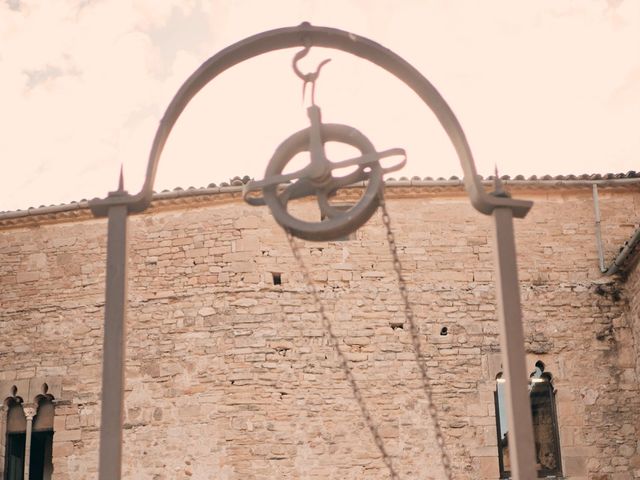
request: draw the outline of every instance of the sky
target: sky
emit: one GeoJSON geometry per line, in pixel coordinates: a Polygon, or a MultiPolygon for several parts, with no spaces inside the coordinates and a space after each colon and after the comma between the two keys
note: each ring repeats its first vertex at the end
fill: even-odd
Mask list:
{"type": "MultiPolygon", "coordinates": [[[[0,0],[0,212],[100,197],[115,189],[122,165],[127,191],[137,193],[142,185],[150,148],[160,118],[180,86],[203,62],[223,48],[262,31],[308,22],[349,31],[380,43],[413,64],[438,89],[457,116],[467,136],[480,174],[491,175],[496,165],[500,174],[525,175],[601,173],[637,170],[640,153],[640,0],[631,0],[227,0],[0,0]]],[[[290,67],[296,48],[258,56],[223,73],[197,95],[177,122],[160,161],[155,190],[201,187],[246,175],[261,179],[273,152],[282,141],[308,125],[301,83],[290,67]]],[[[379,151],[400,146],[408,151],[407,167],[391,176],[448,177],[461,174],[459,160],[430,110],[401,82],[376,66],[342,52],[315,48],[299,63],[302,70],[313,71],[322,59],[331,58],[318,79],[316,99],[326,122],[354,126],[371,140],[379,151]]],[[[335,161],[351,157],[349,150],[329,144],[328,156],[335,161]]],[[[306,162],[296,157],[286,171],[306,162]]]]}

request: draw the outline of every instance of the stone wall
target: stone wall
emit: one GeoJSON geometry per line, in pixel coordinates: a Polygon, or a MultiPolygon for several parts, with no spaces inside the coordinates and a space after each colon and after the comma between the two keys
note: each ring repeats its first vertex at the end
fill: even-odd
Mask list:
{"type": "Polygon", "coordinates": [[[635,350],[634,354],[635,358],[636,377],[640,379],[640,269],[637,257],[627,279],[625,287],[625,295],[629,302],[629,323],[631,327],[634,340],[635,350]]]}
{"type": "MultiPolygon", "coordinates": [[[[157,202],[149,213],[130,218],[130,276],[124,472],[129,479],[262,479],[285,478],[385,479],[390,477],[321,322],[319,313],[282,231],[275,225],[267,209],[246,206],[235,193],[192,200],[157,202]],[[273,274],[280,274],[281,285],[274,285],[273,274]]],[[[628,298],[596,288],[600,277],[595,250],[591,189],[515,190],[514,196],[537,202],[527,219],[515,221],[529,366],[541,359],[554,379],[564,475],[567,479],[640,479],[638,440],[640,433],[640,396],[628,298]]],[[[493,479],[498,477],[494,397],[496,375],[501,371],[495,307],[491,219],[474,211],[460,190],[388,189],[388,205],[438,412],[456,478],[493,479]]],[[[0,380],[9,382],[36,377],[60,377],[61,385],[53,455],[56,480],[96,478],[97,464],[106,221],[90,219],[69,221],[56,220],[0,230],[1,345],[0,380]]],[[[378,214],[347,241],[322,243],[297,242],[326,312],[395,469],[402,478],[443,478],[434,433],[382,224],[378,214]]],[[[609,257],[630,235],[639,210],[628,208],[640,195],[619,187],[600,190],[605,246],[609,257]]]]}

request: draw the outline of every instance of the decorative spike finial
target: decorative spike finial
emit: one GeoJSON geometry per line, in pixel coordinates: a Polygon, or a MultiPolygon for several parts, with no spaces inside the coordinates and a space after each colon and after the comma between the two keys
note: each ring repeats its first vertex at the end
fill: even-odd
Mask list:
{"type": "Polygon", "coordinates": [[[494,171],[494,190],[491,194],[498,197],[509,197],[509,195],[505,189],[503,183],[500,178],[499,175],[497,164],[495,164],[494,171]]]}
{"type": "Polygon", "coordinates": [[[121,164],[120,172],[119,176],[118,191],[123,193],[124,189],[123,168],[123,164],[121,164]]]}

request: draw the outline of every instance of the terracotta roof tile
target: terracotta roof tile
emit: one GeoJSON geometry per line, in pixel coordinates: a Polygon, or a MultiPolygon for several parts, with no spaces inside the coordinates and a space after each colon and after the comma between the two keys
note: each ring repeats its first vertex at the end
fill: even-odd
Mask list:
{"type": "MultiPolygon", "coordinates": [[[[542,186],[546,183],[573,181],[596,181],[640,178],[640,172],[632,171],[625,173],[584,174],[551,175],[547,174],[540,177],[536,175],[532,175],[527,178],[523,175],[517,175],[513,177],[506,175],[499,176],[500,178],[514,185],[533,182],[538,183],[542,186]]],[[[162,190],[161,194],[167,194],[171,192],[188,192],[192,193],[200,191],[216,189],[222,187],[238,187],[249,182],[251,179],[248,175],[231,177],[228,182],[221,182],[220,184],[210,183],[205,187],[199,187],[189,186],[186,190],[179,185],[171,190],[166,189],[162,190]]],[[[455,175],[448,178],[440,177],[434,178],[430,176],[423,177],[413,176],[409,179],[407,176],[403,176],[398,179],[390,177],[385,180],[387,184],[393,186],[394,183],[400,183],[404,184],[408,183],[421,184],[427,186],[431,183],[451,182],[462,183],[462,179],[455,175]]],[[[65,204],[44,206],[42,205],[36,208],[40,209],[59,207],[64,207],[72,205],[86,204],[87,200],[83,199],[78,202],[70,202],[65,204]]],[[[27,209],[20,209],[13,211],[0,211],[0,214],[13,214],[34,210],[34,206],[27,209]]],[[[485,177],[479,175],[480,180],[487,182],[492,181],[496,178],[492,175],[485,177]]]]}

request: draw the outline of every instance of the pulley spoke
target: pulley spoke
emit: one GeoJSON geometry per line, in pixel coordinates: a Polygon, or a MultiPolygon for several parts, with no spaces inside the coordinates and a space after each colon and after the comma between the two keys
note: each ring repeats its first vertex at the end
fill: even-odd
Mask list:
{"type": "MultiPolygon", "coordinates": [[[[325,159],[318,160],[324,165],[328,164],[331,170],[353,166],[364,166],[378,162],[380,159],[394,155],[404,155],[404,149],[395,148],[380,152],[376,152],[367,154],[338,162],[331,162],[325,159]]],[[[299,170],[288,174],[273,175],[262,180],[255,181],[251,181],[248,188],[252,191],[282,184],[298,179],[302,180],[311,179],[315,166],[309,165],[299,170]]],[[[386,173],[393,171],[403,167],[406,162],[406,157],[396,165],[382,169],[386,173]]],[[[342,186],[359,181],[365,178],[356,178],[348,183],[343,183],[342,186]]],[[[355,172],[343,177],[334,177],[337,178],[352,178],[355,172]]],[[[363,171],[360,168],[357,172],[363,171]]],[[[358,172],[357,176],[361,176],[358,172]]]]}
{"type": "Polygon", "coordinates": [[[336,192],[338,189],[343,188],[356,183],[362,181],[368,180],[370,176],[370,172],[366,172],[360,168],[355,171],[341,177],[333,177],[332,181],[329,187],[332,192],[336,192]]]}
{"type": "Polygon", "coordinates": [[[344,211],[343,211],[332,206],[329,202],[329,194],[327,190],[322,189],[317,191],[317,199],[321,214],[323,218],[334,218],[340,215],[344,215],[344,211]]]}
{"type": "Polygon", "coordinates": [[[277,186],[281,184],[289,182],[296,179],[301,179],[305,177],[308,171],[310,166],[304,168],[292,173],[286,174],[272,175],[268,177],[258,181],[252,181],[248,184],[250,190],[254,190],[263,189],[267,187],[273,186],[277,186]]]}
{"type": "Polygon", "coordinates": [[[305,179],[301,179],[296,182],[291,184],[284,188],[284,190],[277,196],[285,207],[289,201],[295,199],[315,194],[316,189],[310,182],[305,179]]]}
{"type": "Polygon", "coordinates": [[[332,162],[331,169],[342,168],[358,165],[359,166],[364,166],[379,162],[381,159],[392,156],[403,156],[403,159],[397,164],[383,169],[385,173],[397,170],[403,167],[406,163],[406,154],[404,149],[400,148],[393,148],[380,152],[373,152],[364,154],[358,157],[353,157],[353,158],[337,162],[332,162]]]}

